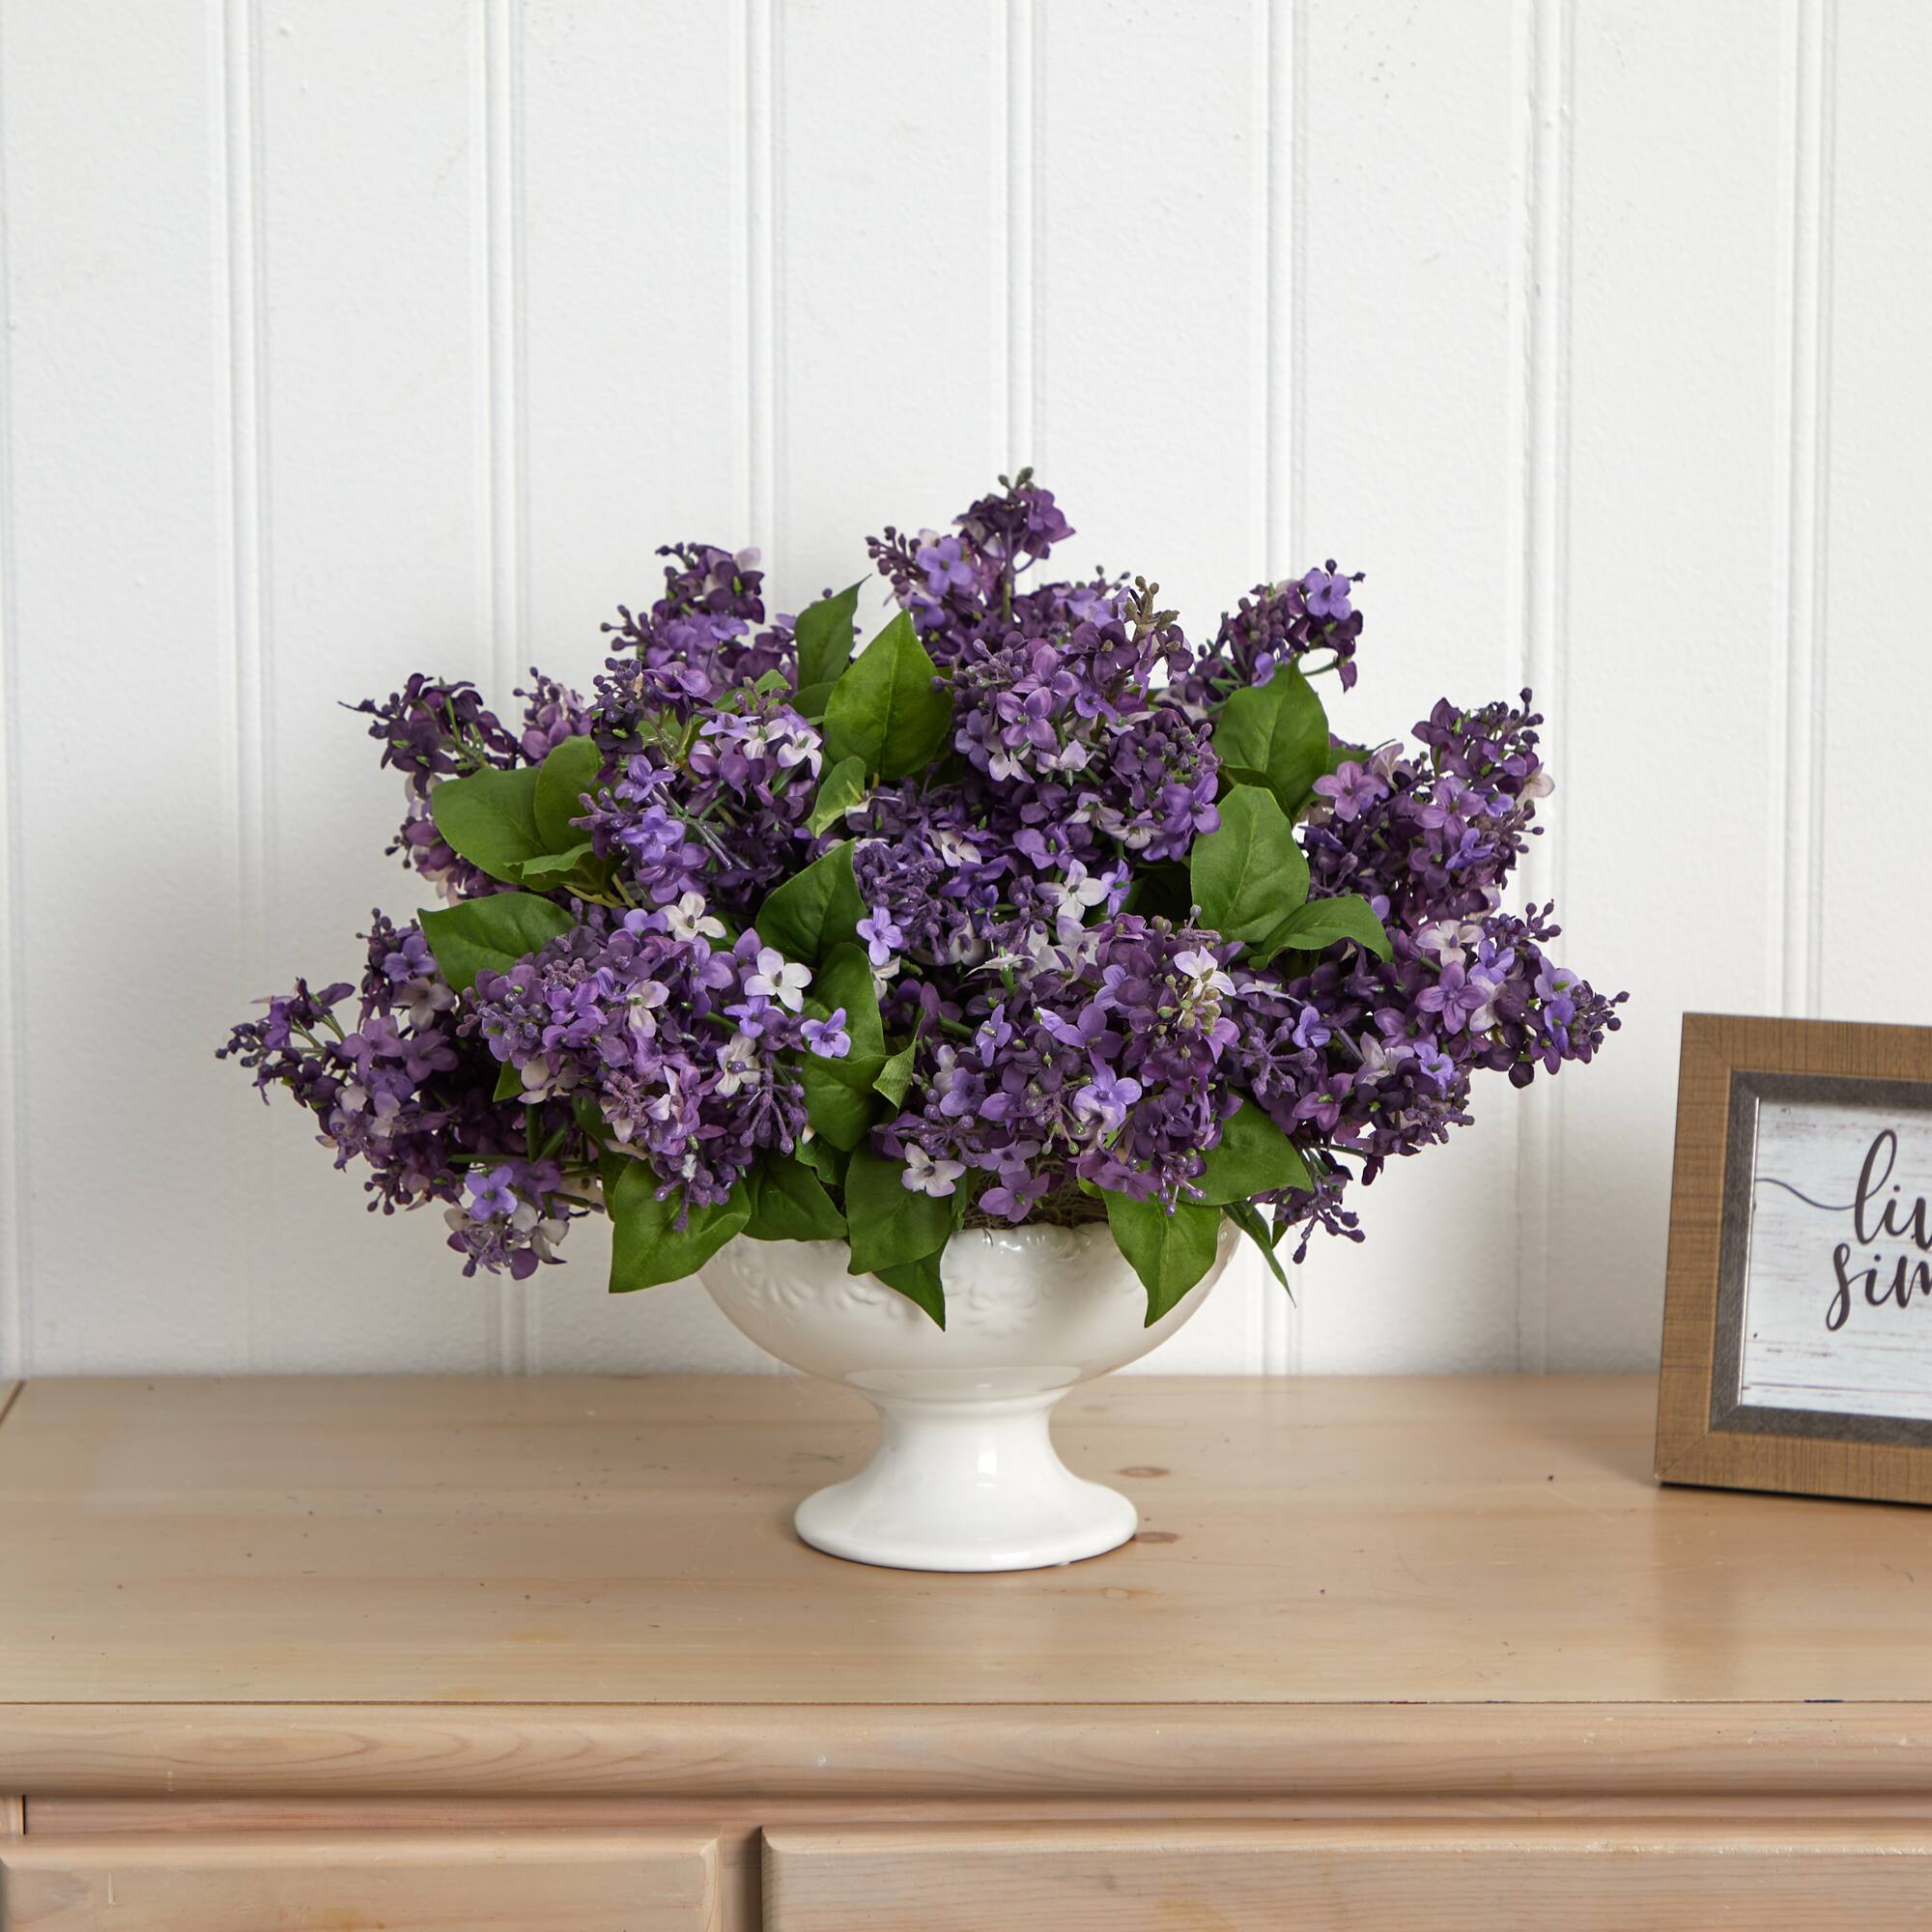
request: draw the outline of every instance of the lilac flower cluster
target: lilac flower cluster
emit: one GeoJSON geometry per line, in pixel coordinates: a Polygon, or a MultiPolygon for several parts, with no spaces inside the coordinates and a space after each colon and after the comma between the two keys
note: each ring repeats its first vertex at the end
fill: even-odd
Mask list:
{"type": "Polygon", "coordinates": [[[342,982],[313,993],[305,981],[266,1002],[266,1017],[238,1025],[218,1054],[251,1069],[265,1099],[272,1087],[285,1087],[315,1119],[320,1142],[333,1151],[337,1167],[363,1166],[371,1212],[444,1204],[451,1248],[464,1257],[467,1275],[482,1267],[525,1278],[554,1256],[566,1224],[590,1205],[554,1160],[532,1157],[536,1145],[557,1146],[570,1128],[567,1108],[539,1106],[519,1119],[493,1103],[491,1056],[472,1037],[417,925],[397,926],[378,912],[366,938],[366,964],[350,1031],[336,1011],[359,990],[342,982]]]}
{"type": "Polygon", "coordinates": [[[1049,635],[1070,622],[1103,621],[1116,613],[1119,586],[1102,580],[1080,585],[1052,585],[1031,598],[1019,588],[1021,577],[1073,532],[1050,494],[1022,471],[1013,483],[974,502],[955,522],[957,536],[926,529],[908,537],[891,527],[867,544],[876,566],[889,581],[897,603],[911,613],[926,647],[939,666],[952,664],[973,641],[1002,642],[1014,630],[1025,636],[1049,635]]]}
{"type": "Polygon", "coordinates": [[[369,734],[384,746],[381,763],[404,774],[407,816],[388,849],[451,901],[497,890],[487,873],[459,856],[443,838],[434,820],[430,802],[436,784],[448,778],[539,762],[558,744],[588,729],[589,713],[575,691],[530,668],[531,688],[514,694],[526,701],[520,730],[512,731],[490,711],[472,683],[415,674],[384,703],[369,698],[351,708],[374,719],[369,734]]]}
{"type": "Polygon", "coordinates": [[[696,900],[688,906],[627,913],[616,924],[595,916],[504,972],[478,975],[473,1024],[497,1063],[515,1070],[524,1103],[581,1097],[599,1119],[614,1156],[646,1161],[659,1181],[679,1186],[691,1207],[723,1206],[764,1150],[791,1153],[806,1127],[806,1101],[795,1063],[802,1052],[832,1061],[850,1051],[840,1012],[822,1022],[804,1015],[803,997],[812,975],[746,932],[732,949],[712,947],[724,930],[696,900]]]}
{"type": "Polygon", "coordinates": [[[1505,892],[1548,788],[1531,702],[1436,706],[1406,745],[1328,733],[1310,679],[1355,685],[1359,579],[1327,565],[1254,590],[1198,649],[1139,578],[1045,579],[1043,567],[1072,532],[1052,496],[1023,471],[939,531],[885,532],[869,549],[900,615],[855,656],[851,594],[768,619],[756,554],[693,543],[667,549],[664,595],[604,628],[613,641],[589,700],[532,669],[520,720],[501,723],[469,683],[419,676],[364,714],[409,796],[395,851],[449,903],[404,926],[376,916],[360,988],[296,985],[220,1049],[306,1107],[340,1166],[362,1165],[375,1207],[441,1206],[466,1266],[530,1274],[585,1210],[631,1213],[632,1286],[693,1266],[725,1237],[841,1235],[870,1197],[846,1181],[859,1158],[892,1163],[933,1242],[954,1224],[1110,1219],[1222,1211],[1269,1239],[1320,1228],[1359,1238],[1350,1187],[1467,1122],[1473,1076],[1496,1070],[1518,1085],[1595,1055],[1620,1005],[1552,960],[1552,908],[1508,909],[1505,892]],[[1282,755],[1252,714],[1278,704],[1282,755]],[[1238,753],[1223,720],[1246,710],[1238,753]]]}
{"type": "Polygon", "coordinates": [[[1180,691],[1190,704],[1204,708],[1240,687],[1265,685],[1280,665],[1301,665],[1313,655],[1326,653],[1343,691],[1351,690],[1359,673],[1353,658],[1364,619],[1352,605],[1351,590],[1362,575],[1340,575],[1332,558],[1325,566],[1276,585],[1261,584],[1222,620],[1213,642],[1181,681],[1180,691]]]}
{"type": "Polygon", "coordinates": [[[620,641],[596,683],[599,733],[612,743],[642,717],[666,707],[685,713],[792,663],[792,633],[783,617],[765,629],[757,551],[729,552],[711,545],[686,544],[662,548],[658,554],[673,559],[665,572],[666,591],[642,616],[620,605],[618,622],[602,627],[620,641]]]}
{"type": "Polygon", "coordinates": [[[883,1133],[884,1146],[904,1158],[919,1151],[923,1191],[947,1193],[967,1171],[992,1177],[976,1205],[985,1216],[1020,1222],[1053,1190],[1080,1183],[1139,1199],[1178,1197],[1197,1179],[1222,1121],[1238,1104],[1222,1061],[1241,1038],[1219,936],[1126,914],[1080,931],[1071,944],[1045,949],[1035,970],[1009,988],[983,975],[926,1059],[922,1107],[902,1113],[883,1133]]]}

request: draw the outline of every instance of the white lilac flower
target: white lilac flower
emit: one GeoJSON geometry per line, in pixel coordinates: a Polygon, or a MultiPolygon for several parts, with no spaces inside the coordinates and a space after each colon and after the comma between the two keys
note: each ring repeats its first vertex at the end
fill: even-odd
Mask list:
{"type": "Polygon", "coordinates": [[[718,1072],[715,1090],[719,1094],[731,1095],[758,1079],[758,1058],[754,1042],[745,1035],[735,1035],[720,1049],[717,1057],[718,1072]]]}
{"type": "Polygon", "coordinates": [[[709,939],[724,939],[727,931],[723,922],[709,913],[706,899],[699,893],[688,892],[659,910],[666,930],[673,938],[687,941],[699,936],[709,939]]]}
{"type": "Polygon", "coordinates": [[[947,1158],[935,1159],[916,1144],[907,1146],[905,1166],[900,1177],[902,1185],[908,1190],[935,1197],[946,1197],[953,1194],[958,1180],[966,1171],[962,1163],[947,1158]]]}
{"type": "Polygon", "coordinates": [[[633,1031],[646,1038],[656,1035],[658,1028],[656,1009],[664,1007],[670,997],[668,988],[658,980],[644,980],[634,984],[625,998],[633,1031]]]}
{"type": "Polygon", "coordinates": [[[1476,946],[1483,936],[1483,926],[1474,923],[1452,920],[1426,924],[1416,932],[1414,941],[1417,952],[1432,955],[1440,966],[1453,960],[1461,962],[1466,951],[1476,946]]]}
{"type": "Polygon", "coordinates": [[[763,948],[756,955],[756,971],[745,980],[747,993],[770,999],[795,1014],[802,1010],[804,993],[811,981],[811,970],[801,964],[787,960],[775,948],[763,948]]]}
{"type": "Polygon", "coordinates": [[[1177,953],[1174,960],[1175,969],[1192,982],[1188,992],[1193,997],[1233,994],[1235,985],[1213,954],[1202,949],[1192,949],[1177,953]]]}

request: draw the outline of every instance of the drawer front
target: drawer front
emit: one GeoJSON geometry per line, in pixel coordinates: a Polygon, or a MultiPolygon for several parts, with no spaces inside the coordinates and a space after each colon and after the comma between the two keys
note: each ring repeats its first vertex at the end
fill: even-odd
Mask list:
{"type": "Polygon", "coordinates": [[[718,1932],[717,1841],[708,1833],[672,1831],[560,1832],[525,1833],[246,1833],[160,1836],[110,1834],[36,1842],[31,1834],[0,1844],[0,1932],[718,1932]]]}
{"type": "Polygon", "coordinates": [[[1183,1925],[1236,1932],[1705,1932],[1721,1923],[1819,1932],[1889,1932],[1932,1927],[1932,1831],[1913,1823],[1890,1829],[1798,1829],[1767,1822],[1764,1826],[1552,1827],[1283,1825],[1118,1828],[988,1827],[767,1831],[763,1846],[766,1932],[1004,1932],[1028,1923],[1065,1932],[1171,1932],[1183,1925]]]}

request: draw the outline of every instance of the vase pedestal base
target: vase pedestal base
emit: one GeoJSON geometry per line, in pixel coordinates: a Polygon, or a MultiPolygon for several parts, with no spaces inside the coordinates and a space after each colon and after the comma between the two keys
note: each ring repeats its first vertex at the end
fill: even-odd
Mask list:
{"type": "Polygon", "coordinates": [[[857,1476],[813,1493],[799,1506],[793,1520],[801,1540],[835,1556],[886,1567],[943,1572],[995,1572],[1049,1567],[1101,1554],[1130,1541],[1138,1527],[1138,1512],[1126,1496],[1067,1470],[1050,1440],[1049,1415],[1063,1389],[1044,1395],[933,1400],[866,1393],[881,1414],[881,1439],[873,1457],[857,1476]]]}

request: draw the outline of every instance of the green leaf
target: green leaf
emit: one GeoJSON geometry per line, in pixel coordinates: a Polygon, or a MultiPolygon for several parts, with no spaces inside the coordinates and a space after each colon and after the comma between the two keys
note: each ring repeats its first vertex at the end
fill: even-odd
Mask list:
{"type": "Polygon", "coordinates": [[[1266,1264],[1293,1302],[1293,1291],[1276,1252],[1275,1239],[1264,1218],[1251,1203],[1232,1203],[1225,1206],[1222,1211],[1231,1222],[1250,1238],[1260,1250],[1266,1264]]]}
{"type": "Polygon", "coordinates": [[[1239,688],[1222,705],[1214,721],[1212,744],[1223,764],[1263,775],[1286,811],[1293,815],[1309,797],[1314,781],[1329,770],[1330,737],[1325,712],[1314,689],[1298,669],[1284,666],[1264,685],[1239,688]]]}
{"type": "Polygon", "coordinates": [[[1309,900],[1297,908],[1249,950],[1253,964],[1264,964],[1285,947],[1317,954],[1341,940],[1353,941],[1383,961],[1391,956],[1391,946],[1384,928],[1363,896],[1351,894],[1309,900]]]}
{"type": "Polygon", "coordinates": [[[825,705],[826,754],[835,765],[856,755],[867,773],[890,779],[907,776],[929,765],[944,749],[951,734],[952,707],[947,690],[935,687],[936,666],[919,641],[910,615],[900,611],[839,676],[825,705]]]}
{"type": "Polygon", "coordinates": [[[867,792],[865,767],[858,757],[849,757],[832,767],[821,781],[807,823],[810,831],[816,836],[843,818],[848,810],[862,802],[867,792]]]}
{"type": "Polygon", "coordinates": [[[942,1250],[915,1261],[874,1269],[880,1279],[917,1304],[943,1330],[946,1325],[945,1294],[941,1270],[942,1250]]]}
{"type": "Polygon", "coordinates": [[[855,638],[854,614],[863,580],[811,605],[798,614],[795,626],[799,665],[798,681],[800,689],[837,681],[850,661],[855,638]]]}
{"type": "Polygon", "coordinates": [[[812,1138],[801,1140],[794,1149],[794,1157],[810,1168],[829,1186],[842,1187],[846,1161],[844,1154],[814,1134],[812,1138]]]}
{"type": "Polygon", "coordinates": [[[1288,1188],[1311,1190],[1314,1184],[1299,1151],[1267,1114],[1253,1101],[1244,1099],[1238,1111],[1222,1124],[1220,1141],[1204,1154],[1204,1171],[1198,1181],[1203,1202],[1215,1206],[1251,1202],[1255,1197],[1288,1188]]]}
{"type": "Polygon", "coordinates": [[[583,814],[582,797],[592,791],[602,768],[603,754],[591,737],[580,736],[564,740],[550,752],[539,770],[534,796],[535,826],[544,850],[558,854],[578,845],[583,837],[573,821],[583,814]]]}
{"type": "Polygon", "coordinates": [[[1146,1325],[1151,1326],[1172,1310],[1208,1271],[1215,1259],[1221,1214],[1215,1208],[1180,1203],[1170,1211],[1158,1201],[1139,1201],[1110,1191],[1104,1196],[1109,1224],[1116,1243],[1145,1287],[1149,1298],[1146,1325]]]}
{"type": "Polygon", "coordinates": [[[611,1293],[626,1293],[688,1277],[746,1225],[752,1212],[749,1191],[740,1180],[724,1206],[693,1207],[683,1230],[673,1226],[683,1204],[681,1189],[665,1201],[657,1199],[658,1177],[645,1161],[627,1159],[606,1164],[606,1203],[613,1227],[611,1293]]]}
{"type": "Polygon", "coordinates": [[[1237,784],[1256,786],[1271,792],[1273,784],[1265,772],[1246,767],[1224,763],[1220,769],[1220,775],[1229,789],[1237,784]]]}
{"type": "Polygon", "coordinates": [[[522,862],[544,851],[535,814],[535,795],[539,773],[533,766],[510,770],[483,769],[462,779],[443,780],[430,793],[431,813],[438,830],[452,849],[497,880],[520,884],[522,862]]]}
{"type": "Polygon", "coordinates": [[[805,869],[775,888],[764,900],[753,923],[761,942],[803,963],[814,964],[839,945],[852,941],[866,909],[853,877],[853,845],[847,840],[830,849],[805,869]]]}
{"type": "Polygon", "coordinates": [[[816,973],[807,1005],[820,1018],[842,1007],[851,1046],[845,1058],[834,1060],[807,1054],[799,1064],[809,1120],[815,1132],[842,1151],[858,1147],[880,1111],[873,1085],[886,1065],[887,1055],[872,972],[864,947],[849,942],[834,948],[816,973]]]}
{"type": "Polygon", "coordinates": [[[858,1084],[869,1087],[886,1060],[887,1050],[876,992],[876,982],[865,947],[849,941],[833,948],[815,973],[807,1002],[823,1009],[822,1017],[840,1008],[845,1011],[845,1030],[852,1044],[843,1060],[822,1062],[826,1065],[849,1069],[858,1084]]]}
{"type": "Polygon", "coordinates": [[[844,1236],[847,1224],[813,1169],[791,1156],[774,1151],[763,1158],[751,1174],[748,1184],[752,1211],[743,1232],[753,1239],[831,1240],[844,1236]]]}
{"type": "Polygon", "coordinates": [[[845,1064],[810,1057],[801,1064],[800,1076],[804,1091],[808,1122],[817,1135],[839,1151],[850,1151],[862,1143],[880,1113],[880,1098],[865,1085],[855,1085],[837,1070],[845,1064]]]}
{"type": "Polygon", "coordinates": [[[595,1096],[580,1091],[571,1097],[571,1115],[593,1150],[601,1158],[610,1130],[595,1096]]]}
{"type": "Polygon", "coordinates": [[[856,1147],[846,1173],[845,1205],[851,1248],[848,1271],[858,1275],[919,1261],[942,1249],[952,1231],[957,1205],[954,1197],[934,1197],[902,1185],[905,1163],[877,1153],[867,1143],[856,1147]]]}
{"type": "Polygon", "coordinates": [[[419,911],[418,921],[443,979],[459,993],[469,990],[480,971],[506,972],[521,959],[573,927],[571,913],[548,900],[527,893],[511,893],[466,900],[446,909],[419,911]]]}
{"type": "Polygon", "coordinates": [[[527,886],[540,879],[547,879],[570,873],[593,849],[591,841],[584,840],[564,851],[540,854],[524,861],[520,868],[523,882],[527,886]]]}
{"type": "Polygon", "coordinates": [[[1230,937],[1252,941],[1270,931],[1307,898],[1308,866],[1286,814],[1270,790],[1238,784],[1219,803],[1219,829],[1195,839],[1188,856],[1191,892],[1204,924],[1230,937]]]}
{"type": "Polygon", "coordinates": [[[792,708],[809,721],[816,723],[822,720],[834,684],[827,680],[800,687],[792,701],[792,708]]]}
{"type": "Polygon", "coordinates": [[[872,1084],[874,1089],[895,1109],[901,1106],[912,1079],[917,1044],[916,1039],[887,1059],[872,1084]]]}
{"type": "Polygon", "coordinates": [[[506,1061],[501,1065],[492,1096],[493,1101],[525,1100],[526,1093],[521,1070],[514,1063],[506,1061]]]}

